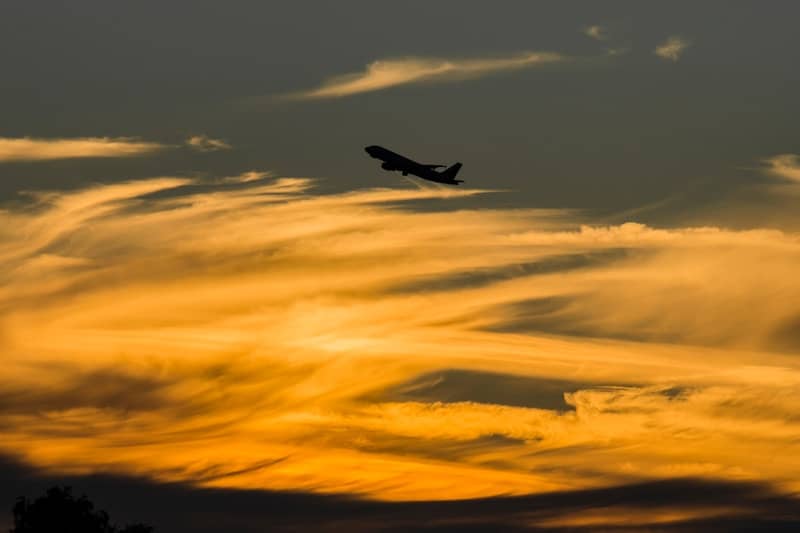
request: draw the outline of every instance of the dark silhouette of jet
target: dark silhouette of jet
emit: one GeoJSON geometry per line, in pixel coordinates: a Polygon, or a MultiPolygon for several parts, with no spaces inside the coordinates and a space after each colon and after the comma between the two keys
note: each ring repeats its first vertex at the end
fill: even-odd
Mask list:
{"type": "Polygon", "coordinates": [[[372,145],[365,148],[365,151],[372,157],[383,161],[381,167],[386,170],[391,171],[400,171],[405,176],[409,174],[431,181],[444,184],[457,185],[464,181],[455,179],[462,165],[459,161],[441,172],[434,169],[445,167],[447,165],[441,165],[421,164],[382,147],[377,145],[372,145]]]}

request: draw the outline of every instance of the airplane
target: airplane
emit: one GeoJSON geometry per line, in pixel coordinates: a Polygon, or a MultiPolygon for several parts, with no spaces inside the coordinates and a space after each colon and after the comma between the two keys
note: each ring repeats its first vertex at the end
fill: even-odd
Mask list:
{"type": "Polygon", "coordinates": [[[376,145],[366,146],[365,151],[372,157],[383,161],[381,167],[386,170],[391,171],[401,171],[403,176],[410,174],[431,181],[444,184],[457,185],[464,181],[455,179],[462,165],[459,161],[441,172],[434,169],[446,167],[442,165],[421,164],[407,158],[380,146],[376,145]]]}

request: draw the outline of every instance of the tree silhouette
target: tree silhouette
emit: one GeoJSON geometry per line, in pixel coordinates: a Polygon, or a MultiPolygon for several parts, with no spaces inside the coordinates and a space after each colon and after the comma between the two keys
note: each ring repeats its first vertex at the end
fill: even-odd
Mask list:
{"type": "Polygon", "coordinates": [[[95,510],[91,501],[84,495],[76,499],[72,494],[71,487],[53,487],[47,490],[46,495],[38,498],[32,502],[25,497],[19,497],[13,508],[14,526],[10,533],[153,533],[153,527],[138,523],[129,525],[121,529],[111,523],[108,514],[102,510],[95,510]]]}

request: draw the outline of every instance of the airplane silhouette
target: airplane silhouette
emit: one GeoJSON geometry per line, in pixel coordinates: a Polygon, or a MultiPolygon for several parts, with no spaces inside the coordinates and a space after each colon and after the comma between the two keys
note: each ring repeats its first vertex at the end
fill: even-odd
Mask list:
{"type": "Polygon", "coordinates": [[[377,145],[372,145],[365,148],[365,151],[372,157],[383,161],[381,167],[386,170],[391,171],[401,171],[404,176],[410,174],[431,181],[444,184],[457,185],[464,181],[455,179],[462,165],[459,161],[442,171],[437,172],[435,169],[444,167],[447,165],[441,165],[421,164],[382,147],[377,145]]]}

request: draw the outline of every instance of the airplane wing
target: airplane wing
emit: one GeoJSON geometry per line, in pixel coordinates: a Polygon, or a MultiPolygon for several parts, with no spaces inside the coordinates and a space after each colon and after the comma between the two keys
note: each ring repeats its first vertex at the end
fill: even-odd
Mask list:
{"type": "Polygon", "coordinates": [[[446,165],[428,164],[424,164],[421,166],[423,166],[430,169],[442,168],[446,167],[446,165]]]}

